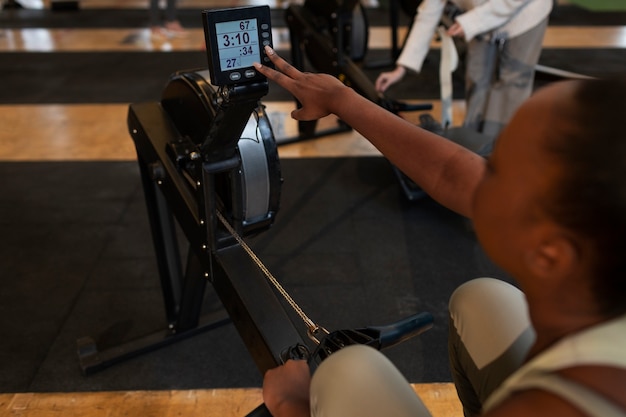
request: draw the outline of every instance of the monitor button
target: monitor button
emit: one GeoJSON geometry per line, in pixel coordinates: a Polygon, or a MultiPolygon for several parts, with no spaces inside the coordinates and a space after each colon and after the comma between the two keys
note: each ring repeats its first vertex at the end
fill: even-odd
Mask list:
{"type": "Polygon", "coordinates": [[[265,23],[264,22],[261,26],[261,29],[264,30],[268,30],[269,28],[269,24],[265,23]]]}
{"type": "Polygon", "coordinates": [[[250,69],[245,71],[245,77],[248,78],[252,78],[256,76],[256,71],[250,69]]]}
{"type": "Polygon", "coordinates": [[[231,72],[229,75],[230,80],[235,81],[240,80],[241,78],[241,73],[237,72],[231,72]]]}

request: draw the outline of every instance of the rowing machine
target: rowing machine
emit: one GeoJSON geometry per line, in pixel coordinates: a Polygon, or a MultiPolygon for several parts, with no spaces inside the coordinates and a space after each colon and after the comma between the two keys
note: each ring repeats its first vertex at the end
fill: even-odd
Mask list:
{"type": "MultiPolygon", "coordinates": [[[[280,364],[297,352],[320,361],[345,345],[361,342],[382,349],[416,335],[431,327],[433,319],[429,313],[421,313],[389,326],[329,332],[308,318],[245,242],[245,237],[266,231],[275,221],[279,206],[282,177],[275,139],[261,99],[268,92],[268,81],[252,69],[251,62],[265,61],[261,46],[265,40],[271,45],[268,7],[253,7],[203,12],[209,57],[209,70],[180,71],[171,76],[159,102],[134,103],[128,107],[128,128],[136,148],[166,310],[167,326],[166,330],[100,352],[92,338],[79,339],[79,355],[83,372],[90,374],[119,362],[214,328],[231,320],[261,373],[280,364]],[[227,317],[216,320],[200,315],[207,283],[211,284],[227,312],[227,317]],[[187,252],[184,266],[181,255],[184,248],[187,252]]],[[[266,407],[260,406],[250,415],[268,415],[266,407]]]]}

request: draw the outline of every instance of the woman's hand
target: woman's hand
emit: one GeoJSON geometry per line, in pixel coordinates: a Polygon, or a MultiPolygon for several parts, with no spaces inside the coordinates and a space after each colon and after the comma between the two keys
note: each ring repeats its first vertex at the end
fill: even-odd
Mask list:
{"type": "Polygon", "coordinates": [[[265,46],[265,52],[274,65],[276,70],[255,62],[255,68],[261,73],[287,90],[300,102],[302,107],[292,112],[291,116],[297,120],[316,120],[331,114],[336,107],[339,95],[347,91],[352,91],[336,78],[327,74],[303,73],[279,57],[271,47],[265,46]]]}
{"type": "Polygon", "coordinates": [[[309,367],[306,361],[302,360],[289,360],[284,365],[268,370],[265,374],[263,384],[263,401],[273,417],[306,417],[310,416],[309,393],[311,376],[309,367]]]}
{"type": "Polygon", "coordinates": [[[406,68],[402,66],[398,65],[393,71],[385,72],[381,73],[378,77],[375,83],[375,87],[378,92],[383,92],[389,88],[392,85],[396,83],[402,79],[406,73],[406,68]]]}

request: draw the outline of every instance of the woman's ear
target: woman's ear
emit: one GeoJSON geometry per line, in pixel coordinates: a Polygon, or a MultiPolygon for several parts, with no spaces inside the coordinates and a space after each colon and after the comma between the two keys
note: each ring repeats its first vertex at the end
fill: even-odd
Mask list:
{"type": "Polygon", "coordinates": [[[526,266],[531,272],[534,275],[541,278],[555,279],[569,277],[581,267],[581,255],[577,243],[571,238],[561,233],[554,233],[544,237],[535,247],[529,250],[525,258],[526,266]]]}

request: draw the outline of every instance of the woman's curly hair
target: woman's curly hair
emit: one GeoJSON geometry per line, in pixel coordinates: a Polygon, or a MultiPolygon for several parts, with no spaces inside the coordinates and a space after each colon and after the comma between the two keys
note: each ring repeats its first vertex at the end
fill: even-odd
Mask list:
{"type": "Polygon", "coordinates": [[[553,198],[549,198],[544,207],[554,220],[577,235],[591,242],[595,250],[595,279],[592,289],[602,312],[609,314],[626,313],[626,78],[615,79],[594,79],[577,81],[571,102],[557,110],[557,125],[547,143],[548,150],[563,167],[563,174],[554,186],[553,198]]]}

